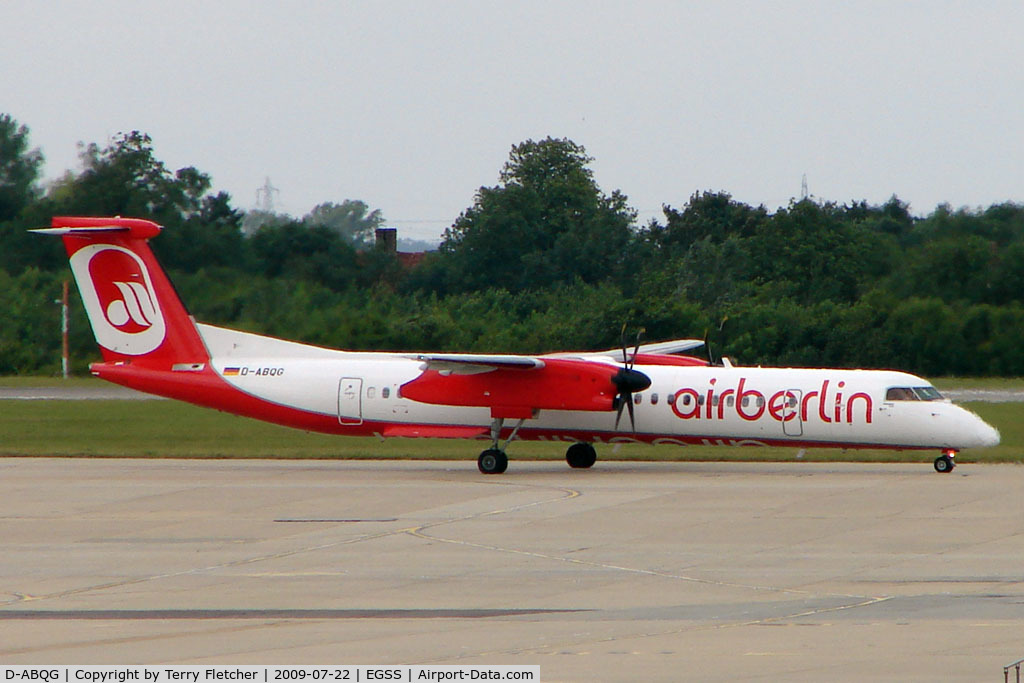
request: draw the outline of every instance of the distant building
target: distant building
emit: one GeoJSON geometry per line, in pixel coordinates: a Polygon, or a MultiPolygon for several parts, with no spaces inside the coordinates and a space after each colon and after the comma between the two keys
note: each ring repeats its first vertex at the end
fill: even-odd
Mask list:
{"type": "Polygon", "coordinates": [[[375,231],[375,243],[377,249],[390,253],[397,253],[397,229],[392,227],[378,227],[375,231]]]}
{"type": "Polygon", "coordinates": [[[398,252],[397,248],[398,240],[397,229],[392,227],[380,227],[375,230],[375,248],[395,255],[402,267],[407,270],[414,268],[420,264],[424,257],[424,252],[416,252],[412,253],[398,252]]]}

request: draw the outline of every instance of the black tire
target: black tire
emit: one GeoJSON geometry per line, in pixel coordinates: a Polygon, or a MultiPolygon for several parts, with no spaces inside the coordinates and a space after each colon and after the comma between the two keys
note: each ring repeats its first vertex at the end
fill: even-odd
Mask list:
{"type": "Polygon", "coordinates": [[[949,473],[954,469],[955,465],[954,461],[946,455],[942,455],[935,459],[934,466],[935,471],[941,473],[949,473]]]}
{"type": "Polygon", "coordinates": [[[571,468],[582,469],[590,468],[595,464],[597,457],[596,451],[592,445],[588,443],[578,442],[569,447],[566,453],[566,460],[571,468]]]}
{"type": "Polygon", "coordinates": [[[482,474],[500,474],[506,472],[508,465],[508,459],[506,454],[502,451],[498,449],[489,449],[482,452],[478,458],[478,468],[482,474]]]}

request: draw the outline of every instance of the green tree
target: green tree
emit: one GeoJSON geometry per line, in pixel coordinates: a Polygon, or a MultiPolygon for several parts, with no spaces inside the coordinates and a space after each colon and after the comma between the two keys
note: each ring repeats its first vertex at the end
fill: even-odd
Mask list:
{"type": "Polygon", "coordinates": [[[25,206],[34,200],[37,195],[37,180],[43,157],[38,149],[29,150],[29,131],[27,127],[19,124],[8,114],[0,114],[0,222],[9,220],[17,216],[25,206]]]}
{"type": "Polygon", "coordinates": [[[351,243],[358,246],[366,246],[373,242],[375,230],[385,222],[380,209],[370,211],[368,205],[363,201],[346,199],[340,205],[328,202],[317,205],[314,209],[303,218],[302,222],[308,226],[321,226],[332,230],[351,243]]]}
{"type": "Polygon", "coordinates": [[[588,284],[625,276],[635,212],[627,206],[626,197],[617,191],[608,196],[599,189],[588,166],[592,160],[581,146],[569,140],[548,138],[537,142],[529,140],[513,147],[508,161],[501,172],[499,186],[479,188],[474,205],[463,212],[445,234],[435,266],[443,271],[440,278],[451,291],[470,291],[495,287],[518,291],[580,280],[588,284]]]}
{"type": "Polygon", "coordinates": [[[752,288],[749,284],[749,276],[751,257],[748,251],[749,241],[733,235],[718,243],[709,235],[690,245],[684,256],[676,261],[678,274],[676,278],[677,290],[689,299],[716,313],[724,312],[728,305],[753,296],[752,288]]]}
{"type": "Polygon", "coordinates": [[[234,264],[244,269],[249,261],[249,254],[240,232],[241,214],[230,207],[230,197],[226,193],[210,194],[212,183],[209,176],[193,167],[185,167],[172,172],[156,156],[150,136],[135,131],[117,136],[105,149],[93,144],[84,147],[80,155],[84,169],[78,175],[68,174],[55,185],[48,200],[53,214],[120,215],[152,219],[167,229],[152,246],[166,268],[196,270],[205,266],[234,264]]]}
{"type": "Polygon", "coordinates": [[[270,212],[257,209],[253,209],[244,213],[241,223],[242,233],[249,237],[261,228],[267,226],[278,227],[295,221],[289,214],[270,212]]]}
{"type": "Polygon", "coordinates": [[[897,248],[894,238],[874,233],[855,223],[844,220],[843,211],[833,204],[821,204],[808,200],[802,200],[776,212],[770,219],[759,225],[757,235],[751,239],[749,250],[753,280],[763,288],[762,295],[773,298],[791,297],[802,303],[826,300],[852,302],[892,268],[897,248]]]}
{"type": "Polygon", "coordinates": [[[197,197],[193,208],[179,216],[151,245],[165,267],[192,271],[211,266],[232,266],[241,270],[251,269],[252,255],[250,246],[244,238],[240,229],[241,213],[231,207],[229,194],[222,192],[197,197]]]}
{"type": "Polygon", "coordinates": [[[56,209],[65,213],[87,215],[122,215],[153,219],[163,223],[178,217],[200,187],[208,187],[208,179],[183,170],[177,179],[155,155],[150,136],[136,131],[126,134],[120,134],[104,149],[93,143],[83,147],[79,155],[83,168],[81,174],[66,176],[53,190],[52,197],[57,205],[56,209]]]}
{"type": "Polygon", "coordinates": [[[899,303],[890,315],[883,332],[888,338],[888,345],[893,351],[892,366],[927,375],[960,374],[964,373],[966,344],[963,338],[962,313],[937,298],[910,298],[899,303]]]}
{"type": "Polygon", "coordinates": [[[763,206],[755,208],[732,199],[731,195],[725,192],[700,192],[692,195],[683,210],[677,210],[667,205],[662,208],[667,223],[663,226],[656,223],[648,227],[650,238],[657,242],[659,246],[674,254],[684,253],[692,245],[702,240],[719,243],[731,237],[748,238],[753,236],[768,217],[767,212],[763,206]]]}
{"type": "Polygon", "coordinates": [[[358,266],[357,255],[353,247],[332,230],[321,226],[308,228],[297,221],[280,226],[263,226],[249,240],[258,272],[269,278],[285,278],[314,281],[337,291],[343,290],[356,280],[358,266]]]}
{"type": "Polygon", "coordinates": [[[980,236],[969,235],[946,235],[932,239],[915,252],[908,266],[900,271],[901,277],[897,276],[894,288],[912,296],[925,297],[937,297],[949,302],[962,300],[978,304],[992,300],[994,283],[992,277],[995,272],[997,250],[992,242],[980,236]]]}

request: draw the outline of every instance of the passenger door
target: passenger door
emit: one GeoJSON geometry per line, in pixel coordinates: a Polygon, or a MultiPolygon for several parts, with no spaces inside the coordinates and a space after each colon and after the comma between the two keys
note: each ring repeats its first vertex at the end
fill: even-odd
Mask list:
{"type": "Polygon", "coordinates": [[[800,407],[802,399],[802,391],[797,389],[791,389],[784,392],[783,399],[782,418],[783,431],[786,436],[800,437],[803,433],[803,425],[801,417],[800,407]]]}
{"type": "Polygon", "coordinates": [[[357,425],[362,423],[361,405],[362,397],[362,378],[342,378],[339,383],[338,398],[338,416],[340,424],[349,425],[357,425]]]}

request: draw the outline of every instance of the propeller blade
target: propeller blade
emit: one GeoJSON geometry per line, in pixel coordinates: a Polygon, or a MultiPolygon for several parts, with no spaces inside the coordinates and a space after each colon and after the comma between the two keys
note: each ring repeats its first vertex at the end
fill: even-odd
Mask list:
{"type": "Polygon", "coordinates": [[[621,331],[620,338],[621,344],[623,351],[623,359],[622,361],[624,365],[628,363],[627,352],[627,348],[626,333],[627,325],[628,324],[624,323],[621,331]]]}
{"type": "Polygon", "coordinates": [[[634,404],[632,395],[631,394],[626,397],[628,400],[628,411],[630,419],[633,434],[636,435],[636,429],[634,408],[634,404]]]}
{"type": "Polygon", "coordinates": [[[636,359],[641,343],[641,338],[645,331],[645,328],[640,328],[637,333],[635,346],[634,350],[633,355],[628,366],[628,369],[632,370],[633,366],[635,365],[636,359]]]}
{"type": "Polygon", "coordinates": [[[615,428],[617,432],[624,407],[628,409],[631,424],[635,435],[635,411],[633,403],[634,392],[640,392],[650,387],[651,383],[650,377],[640,371],[623,367],[611,379],[617,390],[617,394],[615,398],[617,414],[615,428]]]}

